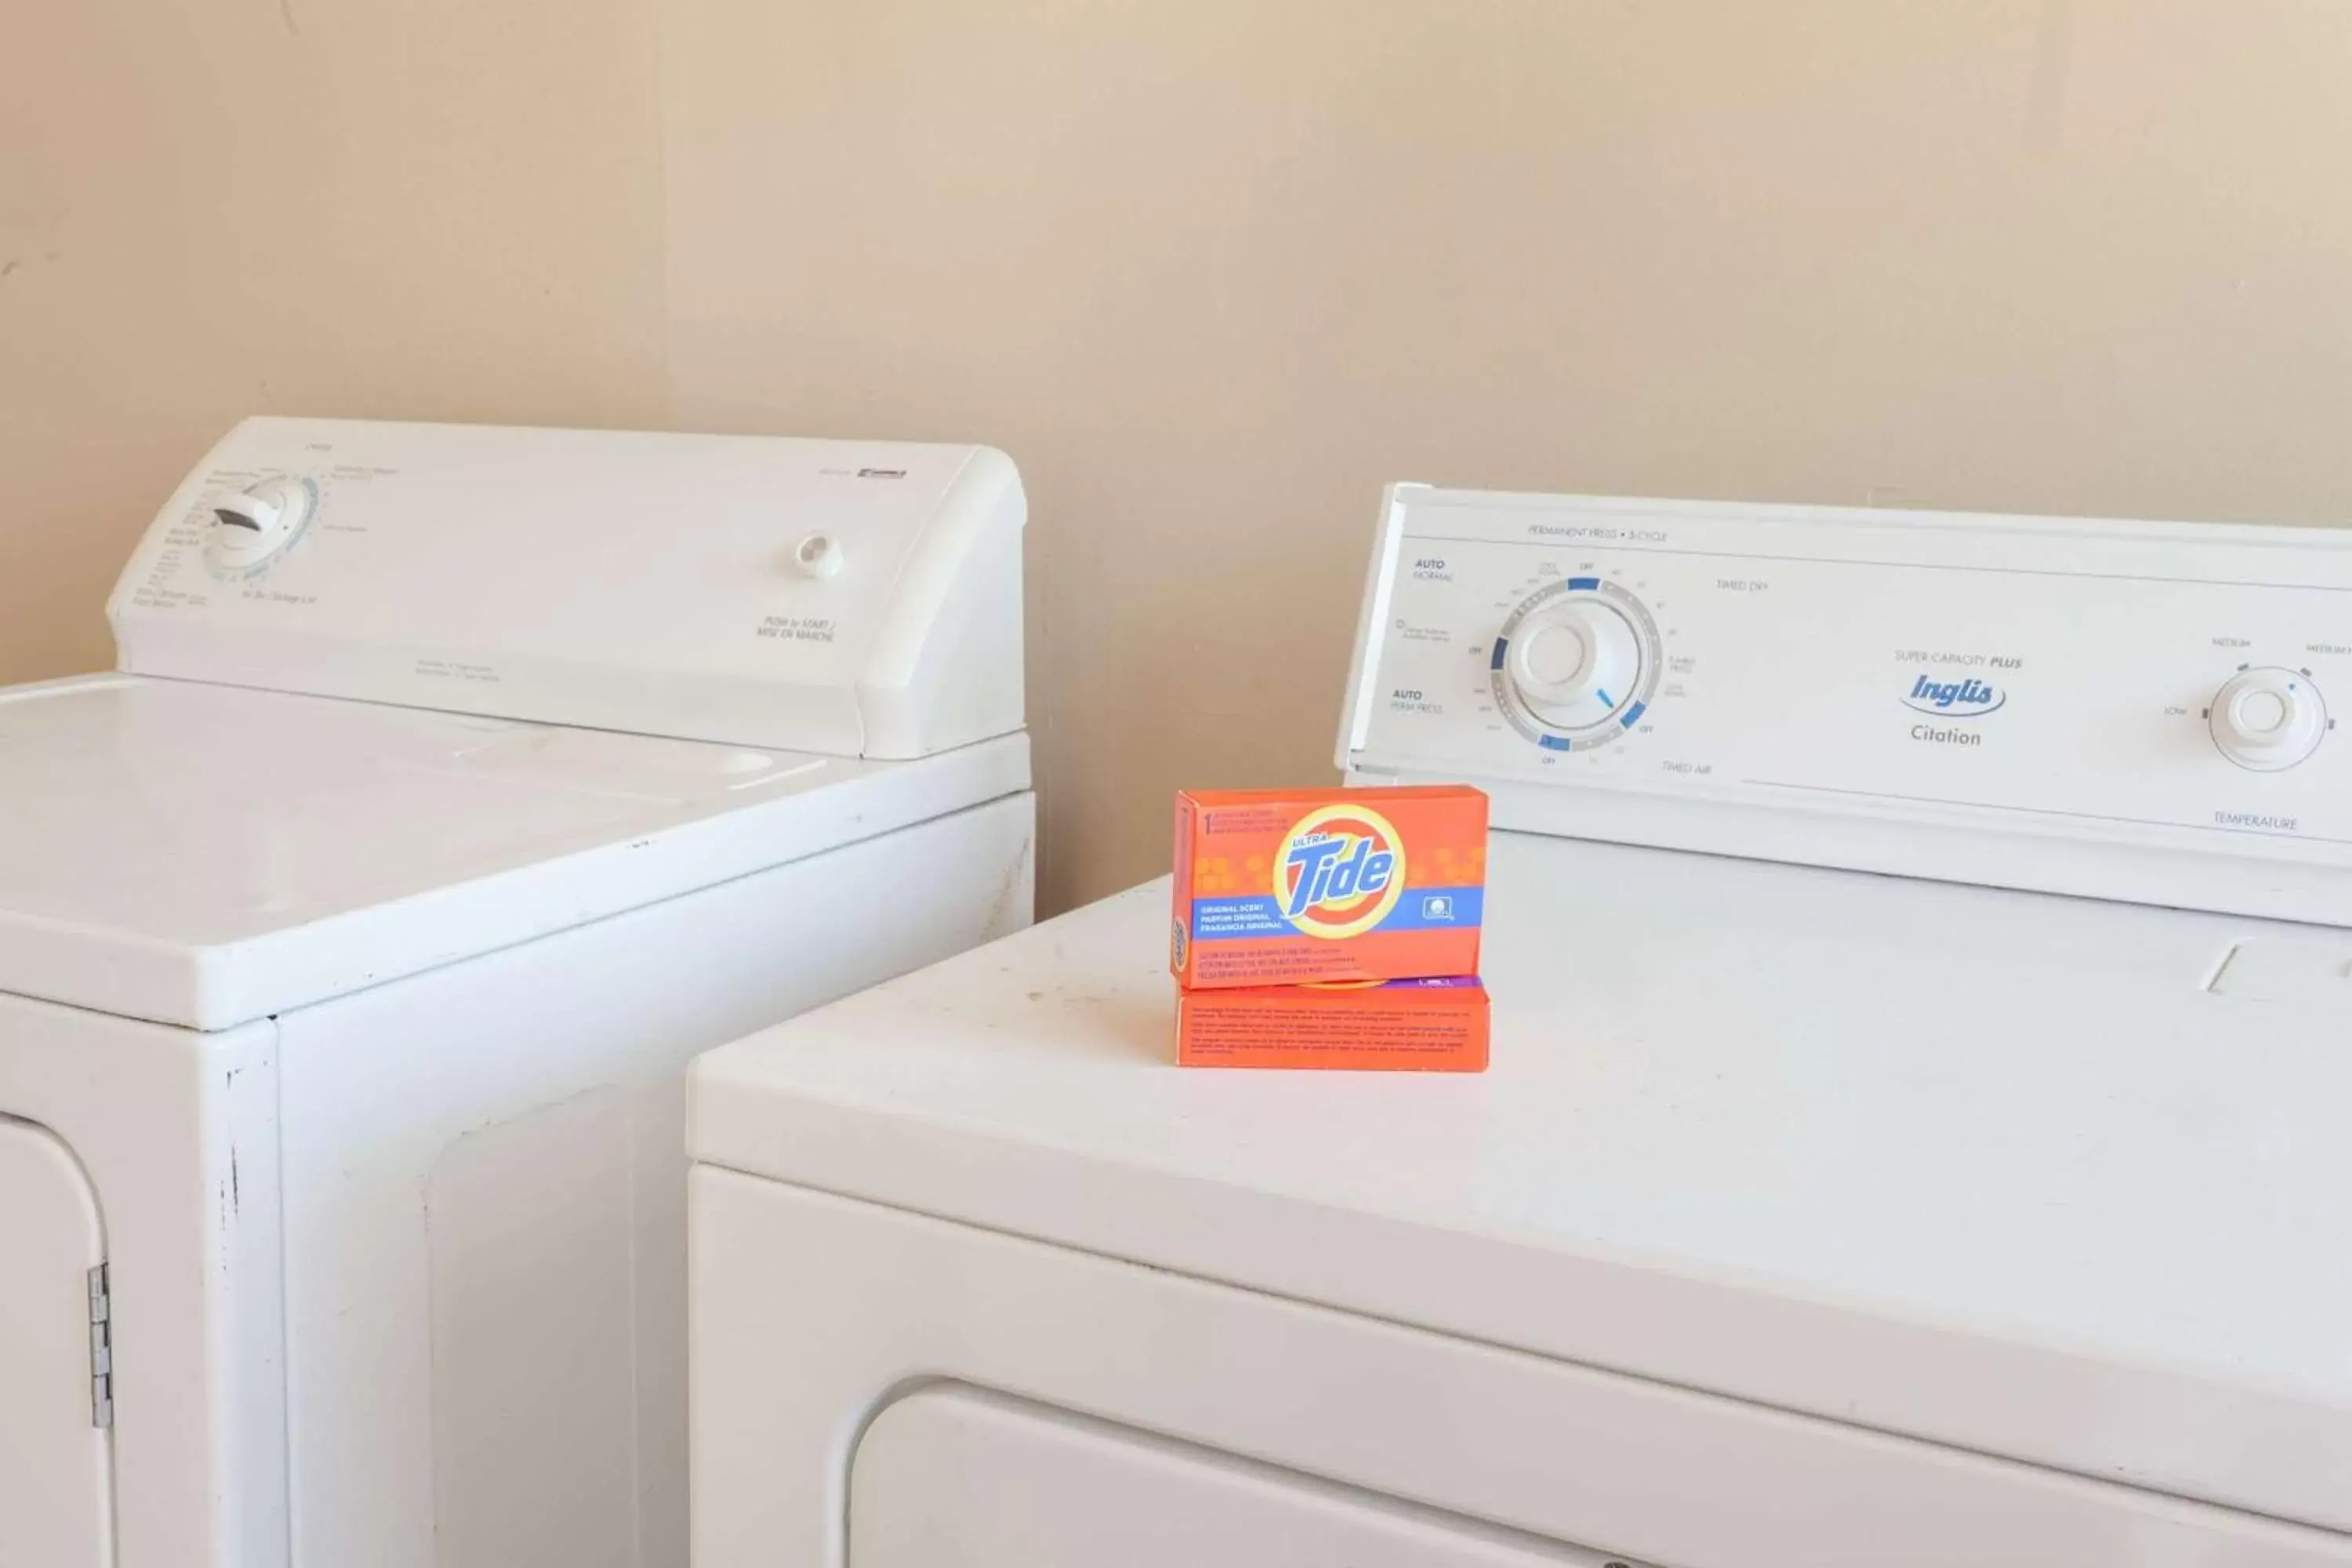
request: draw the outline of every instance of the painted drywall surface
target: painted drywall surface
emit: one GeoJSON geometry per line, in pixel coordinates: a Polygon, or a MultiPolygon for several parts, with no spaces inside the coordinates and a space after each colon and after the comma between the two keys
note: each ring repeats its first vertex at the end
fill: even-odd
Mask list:
{"type": "Polygon", "coordinates": [[[665,418],[657,33],[645,0],[10,0],[0,15],[0,679],[20,679],[101,666],[111,658],[101,607],[121,560],[179,477],[239,416],[257,412],[621,424],[665,418]]]}
{"type": "MultiPolygon", "coordinates": [[[[122,129],[40,132],[36,205],[0,166],[0,257],[80,256],[30,296],[0,279],[0,468],[20,570],[1,584],[0,676],[20,677],[103,657],[95,608],[123,546],[204,439],[246,407],[994,441],[1020,459],[1031,493],[1032,708],[1046,803],[1043,901],[1056,909],[1159,867],[1174,786],[1324,779],[1374,503],[1384,480],[2325,523],[2352,511],[2352,446],[2339,434],[2352,382],[2352,14],[2330,0],[2061,0],[1936,8],[1825,0],[1257,0],[1183,4],[593,0],[583,6],[348,4],[286,25],[276,0],[245,0],[240,47],[195,40],[197,7],[179,0],[177,45],[123,20],[71,23],[99,87],[143,84],[174,104],[121,158],[95,158],[122,129]],[[305,130],[276,132],[243,100],[245,46],[299,75],[319,50],[336,64],[304,88],[305,130]],[[289,180],[321,226],[274,261],[237,226],[289,180]],[[88,251],[25,237],[18,209],[70,212],[79,191],[106,226],[88,251]],[[20,343],[54,356],[88,345],[64,398],[47,395],[20,343]],[[235,98],[231,135],[194,111],[235,98]],[[142,379],[155,339],[170,374],[142,379]]],[[[25,144],[23,105],[0,108],[8,149],[25,144]]]]}
{"type": "Polygon", "coordinates": [[[868,4],[833,8],[681,0],[666,58],[674,414],[689,425],[897,429],[997,440],[1021,457],[1034,496],[1034,712],[1048,800],[1047,902],[1102,893],[1161,862],[1171,787],[1324,778],[1375,501],[1383,480],[2016,510],[2333,521],[2352,507],[2352,13],[2325,5],[1577,4],[1570,0],[1195,0],[1183,5],[868,4]]]}

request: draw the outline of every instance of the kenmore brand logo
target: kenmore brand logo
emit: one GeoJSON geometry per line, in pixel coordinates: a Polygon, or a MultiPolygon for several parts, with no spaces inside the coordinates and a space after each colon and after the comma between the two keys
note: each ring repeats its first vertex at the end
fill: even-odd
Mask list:
{"type": "Polygon", "coordinates": [[[2003,706],[2007,698],[2000,689],[1973,678],[1939,683],[1929,675],[1921,674],[1902,701],[1914,710],[1950,718],[1970,718],[1987,715],[2003,706]]]}

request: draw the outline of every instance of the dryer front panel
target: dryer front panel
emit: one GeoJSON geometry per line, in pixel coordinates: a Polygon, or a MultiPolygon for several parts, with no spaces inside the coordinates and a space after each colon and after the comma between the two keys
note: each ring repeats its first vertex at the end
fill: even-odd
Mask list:
{"type": "Polygon", "coordinates": [[[1988,1563],[2064,1563],[2072,1568],[2304,1568],[2352,1563],[2352,1538],[1398,1325],[705,1165],[691,1181],[694,1560],[698,1568],[749,1568],[782,1562],[883,1568],[917,1561],[991,1568],[1001,1560],[1057,1564],[1098,1541],[1113,1501],[1218,1535],[1257,1518],[1304,1531],[1306,1560],[1371,1540],[1401,1564],[1460,1521],[1460,1541],[1535,1560],[1573,1545],[1612,1561],[1722,1568],[1975,1568],[1988,1563]],[[979,1406],[931,1400],[941,1383],[986,1391],[988,1419],[1008,1432],[1005,1485],[1061,1500],[1064,1516],[1013,1498],[956,1498],[950,1471],[982,1447],[979,1406]]]}

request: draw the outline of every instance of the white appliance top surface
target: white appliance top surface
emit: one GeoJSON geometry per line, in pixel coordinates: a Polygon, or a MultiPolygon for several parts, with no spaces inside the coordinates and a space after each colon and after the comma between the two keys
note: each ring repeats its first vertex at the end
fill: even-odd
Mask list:
{"type": "Polygon", "coordinates": [[[1486,976],[1494,999],[1493,1068],[1480,1077],[1218,1071],[1173,1068],[1165,883],[1153,883],[710,1054],[697,1066],[692,1143],[699,1160],[1556,1356],[2311,1522],[2352,1527],[2352,932],[1507,834],[1493,853],[1486,976]]]}
{"type": "Polygon", "coordinates": [[[723,880],[1027,786],[1026,739],[1016,736],[911,763],[858,762],[118,675],[0,690],[0,989],[135,1016],[215,1029],[723,880]]]}

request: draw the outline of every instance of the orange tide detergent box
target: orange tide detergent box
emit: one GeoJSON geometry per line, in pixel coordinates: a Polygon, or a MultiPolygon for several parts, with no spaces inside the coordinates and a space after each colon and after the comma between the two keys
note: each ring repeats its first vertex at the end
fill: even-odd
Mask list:
{"type": "Polygon", "coordinates": [[[1477,970],[1486,872],[1487,800],[1468,785],[1432,785],[1318,791],[1192,791],[1177,795],[1171,968],[1181,986],[1197,988],[1471,975],[1477,970]]]}
{"type": "Polygon", "coordinates": [[[1189,1067],[1478,1072],[1488,1060],[1488,997],[1475,976],[1180,991],[1178,1002],[1178,1063],[1189,1067]]]}

